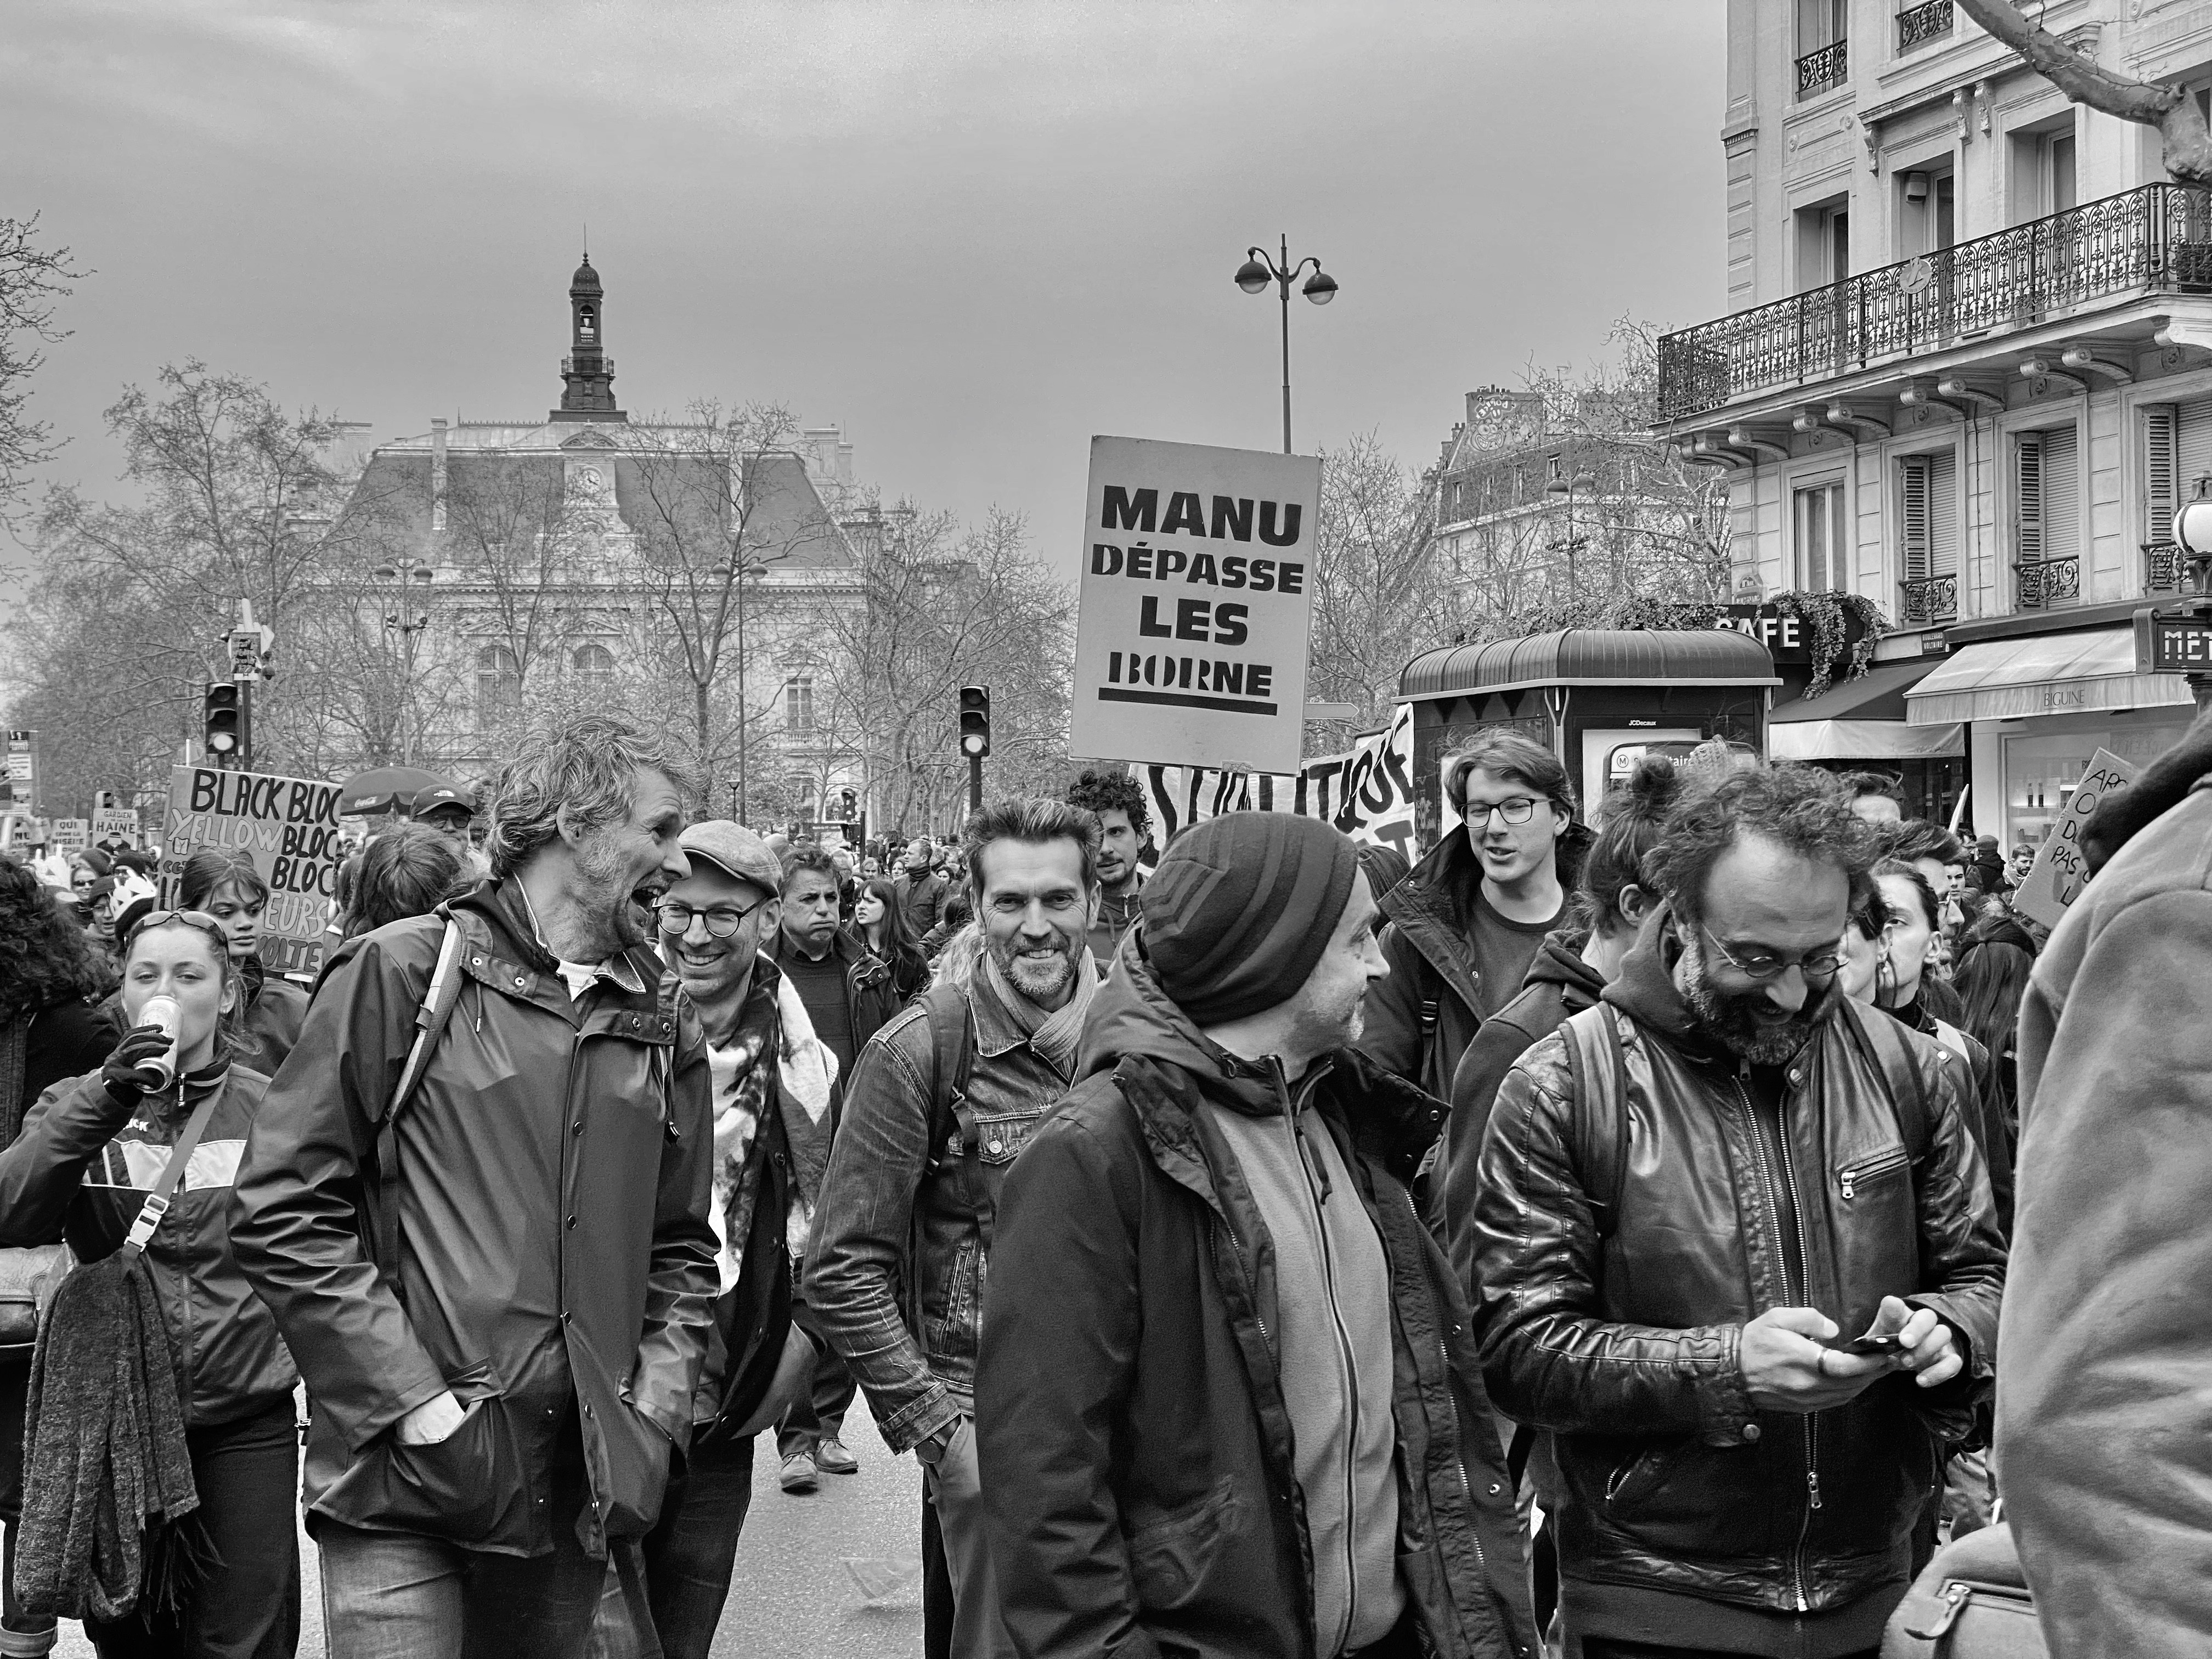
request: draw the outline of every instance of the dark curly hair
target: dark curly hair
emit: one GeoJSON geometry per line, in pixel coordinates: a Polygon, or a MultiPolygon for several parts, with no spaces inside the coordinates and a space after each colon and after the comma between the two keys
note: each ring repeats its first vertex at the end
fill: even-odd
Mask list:
{"type": "Polygon", "coordinates": [[[1064,793],[1066,804],[1098,814],[1109,810],[1123,811],[1140,841],[1150,833],[1149,807],[1142,787],[1127,772],[1110,768],[1085,769],[1064,793]]]}
{"type": "Polygon", "coordinates": [[[104,996],[115,987],[115,977],[95,952],[83,929],[58,906],[55,896],[27,866],[10,857],[0,855],[0,1021],[8,1021],[69,999],[104,996]]]}
{"type": "Polygon", "coordinates": [[[1644,885],[1643,866],[1646,855],[1659,843],[1670,815],[1680,799],[1687,780],[1671,758],[1662,755],[1646,755],[1620,786],[1608,793],[1601,805],[1601,826],[1585,857],[1577,896],[1577,918],[1582,924],[1611,935],[1627,926],[1620,907],[1622,892],[1631,885],[1644,885]]]}
{"type": "Polygon", "coordinates": [[[1766,839],[1804,858],[1836,866],[1849,878],[1851,910],[1856,911],[1877,896],[1869,872],[1881,853],[1877,832],[1850,811],[1850,793],[1832,775],[1813,768],[1787,763],[1741,770],[1684,798],[1669,815],[1662,841],[1646,856],[1644,872],[1676,910],[1693,923],[1704,918],[1708,878],[1717,859],[1741,839],[1766,839]]]}

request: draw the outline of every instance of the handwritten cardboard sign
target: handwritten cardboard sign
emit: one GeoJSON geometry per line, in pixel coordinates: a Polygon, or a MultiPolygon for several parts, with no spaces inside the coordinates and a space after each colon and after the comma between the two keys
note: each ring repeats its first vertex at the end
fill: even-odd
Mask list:
{"type": "Polygon", "coordinates": [[[2089,872],[2081,839],[2091,813],[2113,788],[2134,781],[2138,768],[2102,748],[2096,750],[2039,850],[2030,871],[2014,896],[2014,907],[2045,927],[2055,927],[2088,881],[2089,872]]]}

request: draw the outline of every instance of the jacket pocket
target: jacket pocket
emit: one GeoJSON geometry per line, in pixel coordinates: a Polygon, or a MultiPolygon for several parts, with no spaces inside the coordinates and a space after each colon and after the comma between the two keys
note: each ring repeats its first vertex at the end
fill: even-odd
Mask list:
{"type": "Polygon", "coordinates": [[[1224,1538],[1238,1531],[1244,1512],[1233,1479],[1224,1476],[1198,1498],[1144,1522],[1127,1531],[1130,1565],[1140,1607],[1148,1611],[1169,1611],[1190,1604],[1206,1582],[1224,1538]]]}
{"type": "Polygon", "coordinates": [[[1837,1170],[1837,1181],[1840,1197],[1846,1204],[1856,1200],[1863,1190],[1895,1177],[1909,1167],[1910,1157],[1907,1149],[1901,1143],[1855,1160],[1837,1170]]]}
{"type": "Polygon", "coordinates": [[[931,1358],[972,1357],[978,1345],[979,1279],[981,1254],[981,1240],[970,1231],[951,1252],[927,1319],[927,1350],[931,1358]]]}
{"type": "Polygon", "coordinates": [[[403,1445],[391,1429],[361,1452],[313,1507],[316,1512],[358,1530],[417,1533],[460,1544],[498,1547],[520,1552],[533,1545],[529,1483],[515,1429],[505,1406],[503,1388],[486,1361],[449,1378],[447,1386],[469,1412],[451,1436],[431,1445],[403,1445]]]}
{"type": "Polygon", "coordinates": [[[1633,1515],[1640,1505],[1659,1492],[1668,1479],[1683,1449],[1680,1444],[1646,1449],[1615,1468],[1608,1477],[1605,1489],[1605,1499],[1608,1511],[1617,1516],[1633,1515]]]}
{"type": "Polygon", "coordinates": [[[1012,1114],[991,1115],[977,1114],[975,1119],[977,1140],[977,1156],[985,1164],[1003,1165],[1011,1164],[1026,1145],[1036,1126],[1042,1121],[1042,1113],[1024,1112],[1012,1114]]]}

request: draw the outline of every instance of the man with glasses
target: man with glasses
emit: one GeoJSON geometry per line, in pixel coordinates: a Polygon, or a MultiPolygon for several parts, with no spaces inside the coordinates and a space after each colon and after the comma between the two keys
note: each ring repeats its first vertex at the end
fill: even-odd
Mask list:
{"type": "Polygon", "coordinates": [[[1443,787],[1448,802],[1464,818],[1464,832],[1449,835],[1379,902],[1389,923],[1381,938],[1390,975],[1369,988],[1361,1048],[1373,1060],[1440,1098],[1449,1098],[1457,1066],[1483,1018],[1516,996],[1547,935],[1561,924],[1577,868],[1561,868],[1561,849],[1578,851],[1588,834],[1572,825],[1575,801],[1565,768],[1548,749],[1518,732],[1493,730],[1453,758],[1445,768],[1443,787]]]}
{"type": "MultiPolygon", "coordinates": [[[[644,1546],[647,1596],[661,1650],[673,1659],[705,1659],[725,1602],[751,1493],[755,1437],[805,1395],[823,1350],[793,1319],[792,1217],[805,1229],[801,1194],[818,1193],[821,1156],[808,1168],[801,1152],[817,1141],[824,1156],[834,1066],[825,1063],[791,982],[762,951],[778,927],[780,864],[763,840],[731,821],[694,823],[678,839],[690,872],[671,885],[658,908],[664,1000],[697,1017],[714,1086],[713,1209],[720,1290],[705,1372],[693,1401],[690,1456],[644,1546]]],[[[603,1608],[600,1650],[628,1653],[642,1645],[628,1628],[629,1609],[617,1603],[603,1608]]]]}
{"type": "Polygon", "coordinates": [[[1914,1569],[1913,1535],[1948,1443],[1964,1440],[1989,1386],[2005,1257],[1988,1180],[1933,1042],[1843,994],[1836,976],[1846,918],[1871,899],[1878,839],[1835,781],[1809,768],[1761,768],[1738,773],[1677,805],[1644,869],[1663,898],[1601,1001],[1528,1051],[1502,1086],[1484,1141],[1475,1216],[1476,1325],[1492,1401],[1551,1439],[1567,1650],[1601,1659],[1722,1652],[1821,1659],[1873,1654],[1914,1569]]]}

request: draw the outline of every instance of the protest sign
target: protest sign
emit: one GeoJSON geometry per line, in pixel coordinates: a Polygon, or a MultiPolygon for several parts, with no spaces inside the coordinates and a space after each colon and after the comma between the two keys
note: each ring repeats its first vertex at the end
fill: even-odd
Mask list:
{"type": "Polygon", "coordinates": [[[36,812],[36,786],[35,730],[11,729],[6,732],[6,772],[0,782],[15,807],[24,812],[36,812]]]}
{"type": "Polygon", "coordinates": [[[135,845],[139,833],[139,815],[135,809],[99,808],[93,812],[90,823],[91,837],[94,844],[103,845],[116,842],[135,845]]]}
{"type": "Polygon", "coordinates": [[[1103,436],[1092,439],[1079,599],[1072,738],[1074,754],[1161,764],[1291,773],[1300,765],[1321,464],[1316,458],[1103,436]]]}
{"type": "Polygon", "coordinates": [[[84,850],[90,843],[90,825],[88,820],[81,818],[57,818],[51,821],[49,828],[51,847],[53,851],[65,854],[84,850]]]}
{"type": "Polygon", "coordinates": [[[2089,873],[2080,839],[2089,816],[2114,787],[2134,781],[2138,768],[2101,747],[2095,751],[2081,779],[2060,810],[2050,834],[2039,848],[2031,870],[2014,896],[2014,906],[2045,927],[2054,927],[2088,881],[2089,873]]]}
{"type": "Polygon", "coordinates": [[[1291,811],[1328,821],[1355,840],[1391,846],[1413,859],[1414,811],[1412,772],[1412,707],[1401,704],[1389,729],[1364,737],[1347,752],[1303,761],[1295,774],[1245,773],[1208,768],[1133,765],[1132,771],[1147,797],[1155,844],[1163,848],[1182,830],[1215,815],[1248,810],[1291,811]]]}
{"type": "Polygon", "coordinates": [[[262,927],[261,959],[270,972],[313,976],[321,968],[338,869],[345,855],[337,816],[339,787],[330,782],[181,765],[173,769],[160,872],[164,905],[173,905],[185,862],[196,852],[210,848],[246,853],[271,890],[262,927]]]}

